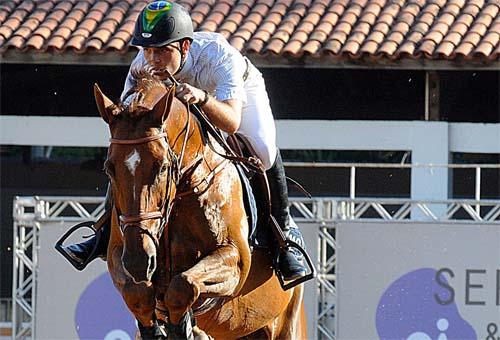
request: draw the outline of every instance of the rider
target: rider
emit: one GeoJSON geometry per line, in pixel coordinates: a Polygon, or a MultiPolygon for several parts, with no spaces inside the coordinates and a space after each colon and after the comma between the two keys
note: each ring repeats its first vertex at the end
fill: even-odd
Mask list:
{"type": "MultiPolygon", "coordinates": [[[[276,134],[274,121],[263,77],[250,61],[233,48],[221,34],[206,32],[194,32],[191,19],[187,11],[180,5],[166,1],[156,1],[147,5],[140,14],[137,20],[131,45],[142,47],[133,62],[131,68],[138,65],[148,65],[159,79],[167,80],[167,71],[180,81],[176,94],[179,99],[187,103],[199,105],[214,125],[228,134],[236,133],[244,137],[250,144],[265,167],[272,195],[272,213],[280,226],[287,236],[299,232],[295,228],[291,233],[285,172],[279,151],[276,146],[276,134]]],[[[97,243],[95,237],[81,243],[64,247],[68,254],[80,263],[87,263],[99,256],[106,256],[106,237],[100,237],[97,243]]],[[[296,279],[305,275],[306,270],[297,251],[283,249],[279,256],[280,270],[286,280],[296,279]]],[[[110,225],[109,214],[97,222],[95,227],[100,233],[110,225]]],[[[121,101],[125,101],[129,90],[132,86],[132,77],[129,70],[121,101]]]]}

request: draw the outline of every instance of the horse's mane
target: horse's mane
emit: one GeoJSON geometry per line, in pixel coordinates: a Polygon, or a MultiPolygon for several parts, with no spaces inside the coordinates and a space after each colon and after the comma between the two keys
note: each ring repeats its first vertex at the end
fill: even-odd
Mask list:
{"type": "Polygon", "coordinates": [[[139,118],[152,109],[159,99],[164,95],[167,90],[166,85],[159,79],[152,74],[151,69],[143,66],[133,66],[130,71],[132,86],[124,96],[121,103],[122,111],[124,113],[131,118],[139,118]]]}

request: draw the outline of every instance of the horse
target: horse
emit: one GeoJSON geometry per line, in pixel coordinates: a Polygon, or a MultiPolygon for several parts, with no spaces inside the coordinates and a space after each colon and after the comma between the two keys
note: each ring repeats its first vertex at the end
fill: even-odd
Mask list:
{"type": "Polygon", "coordinates": [[[242,186],[235,165],[221,154],[222,149],[208,146],[207,137],[190,108],[175,97],[175,84],[167,85],[144,71],[135,72],[136,81],[128,100],[115,104],[94,84],[94,93],[99,113],[109,127],[111,136],[107,159],[104,168],[110,180],[114,201],[111,232],[107,255],[108,268],[114,284],[137,321],[140,335],[143,339],[185,338],[218,339],[303,339],[307,338],[303,299],[303,284],[284,291],[273,268],[271,257],[265,249],[251,250],[248,241],[249,227],[242,196],[242,186]]]}

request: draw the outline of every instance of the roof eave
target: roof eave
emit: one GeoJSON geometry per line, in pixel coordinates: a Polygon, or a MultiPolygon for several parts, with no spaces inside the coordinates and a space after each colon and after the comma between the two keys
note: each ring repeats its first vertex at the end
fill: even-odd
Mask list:
{"type": "Polygon", "coordinates": [[[496,71],[500,70],[500,60],[483,60],[479,59],[471,60],[460,59],[450,60],[442,59],[438,60],[434,59],[418,58],[420,59],[410,58],[392,59],[384,57],[376,58],[355,59],[334,57],[326,55],[320,57],[307,55],[297,58],[269,55],[265,56],[257,55],[248,56],[256,66],[267,68],[309,68],[344,69],[393,69],[424,70],[492,70],[496,71]]]}
{"type": "MultiPolygon", "coordinates": [[[[500,60],[447,60],[443,59],[439,60],[422,58],[416,59],[412,58],[392,59],[383,57],[379,58],[364,58],[359,59],[339,58],[327,55],[319,57],[310,55],[305,55],[298,57],[275,55],[269,55],[249,54],[249,58],[258,68],[301,68],[346,69],[396,69],[419,70],[491,70],[498,71],[500,67],[500,60]]],[[[130,50],[126,52],[108,51],[104,53],[88,51],[82,53],[67,51],[63,53],[55,52],[22,52],[18,50],[10,49],[0,54],[0,64],[38,64],[73,65],[129,66],[136,54],[137,50],[130,50]]]]}

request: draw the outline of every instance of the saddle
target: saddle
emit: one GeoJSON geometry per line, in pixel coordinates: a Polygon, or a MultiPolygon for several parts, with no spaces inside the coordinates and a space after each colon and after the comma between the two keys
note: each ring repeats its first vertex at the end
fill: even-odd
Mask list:
{"type": "MultiPolygon", "coordinates": [[[[242,185],[244,196],[244,203],[249,225],[249,232],[248,239],[251,249],[256,247],[261,248],[271,248],[274,241],[271,228],[269,228],[271,213],[271,200],[269,188],[265,172],[256,171],[251,168],[247,167],[242,163],[234,162],[238,171],[242,185]]],[[[232,134],[227,139],[228,144],[237,156],[244,158],[253,158],[257,159],[256,153],[245,138],[237,134],[232,134]]]]}
{"type": "MultiPolygon", "coordinates": [[[[283,289],[286,290],[311,279],[316,275],[313,263],[305,250],[305,242],[295,222],[290,217],[290,230],[288,235],[285,235],[271,213],[271,194],[265,171],[255,171],[251,167],[245,168],[243,163],[234,162],[239,172],[244,194],[244,202],[249,222],[250,229],[248,242],[251,250],[258,248],[264,248],[271,254],[278,279],[283,289]],[[284,248],[290,248],[299,253],[301,257],[305,260],[311,272],[303,277],[288,283],[285,283],[277,263],[278,259],[278,250],[284,248]]],[[[256,154],[250,144],[240,135],[234,134],[227,137],[227,144],[232,150],[233,154],[242,159],[257,159],[256,154]]]]}

